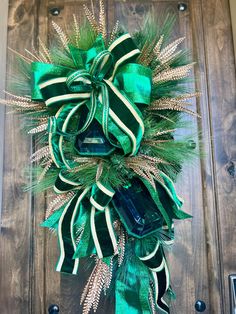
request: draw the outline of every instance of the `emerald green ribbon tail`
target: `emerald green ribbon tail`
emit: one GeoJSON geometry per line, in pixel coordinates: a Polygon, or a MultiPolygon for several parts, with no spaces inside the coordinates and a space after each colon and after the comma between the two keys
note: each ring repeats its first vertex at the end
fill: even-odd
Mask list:
{"type": "Polygon", "coordinates": [[[149,299],[149,294],[150,276],[148,268],[139,261],[135,260],[126,263],[125,268],[125,275],[121,274],[116,278],[115,289],[115,313],[145,314],[150,314],[151,312],[150,304],[149,299]]]}

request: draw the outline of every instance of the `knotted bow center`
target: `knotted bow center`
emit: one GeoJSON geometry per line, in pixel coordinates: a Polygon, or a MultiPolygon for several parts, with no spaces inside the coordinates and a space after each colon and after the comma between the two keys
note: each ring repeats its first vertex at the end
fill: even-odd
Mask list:
{"type": "Polygon", "coordinates": [[[71,92],[78,93],[82,93],[87,92],[94,93],[98,94],[101,89],[103,79],[110,73],[113,67],[113,59],[112,54],[108,50],[104,50],[97,55],[94,59],[91,66],[89,71],[85,70],[78,70],[69,75],[66,82],[68,88],[71,92]]]}

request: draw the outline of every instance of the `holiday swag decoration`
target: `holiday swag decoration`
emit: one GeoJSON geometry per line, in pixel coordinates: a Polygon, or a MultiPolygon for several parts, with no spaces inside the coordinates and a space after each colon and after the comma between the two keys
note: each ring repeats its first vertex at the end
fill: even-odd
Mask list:
{"type": "Polygon", "coordinates": [[[191,216],[181,210],[183,202],[177,195],[173,182],[180,171],[183,162],[189,159],[195,154],[187,138],[176,138],[175,133],[186,125],[182,118],[184,113],[197,115],[188,108],[188,100],[197,96],[189,91],[188,77],[193,64],[189,63],[187,52],[178,49],[184,38],[167,43],[174,19],[169,17],[160,24],[150,15],[139,31],[132,35],[122,30],[118,22],[108,36],[106,29],[106,19],[103,2],[99,1],[99,17],[97,21],[94,12],[85,6],[86,21],[80,25],[74,15],[73,30],[68,34],[60,26],[52,22],[58,40],[49,48],[39,39],[39,53],[27,51],[27,56],[20,55],[21,74],[17,77],[16,90],[4,103],[14,106],[15,110],[23,115],[27,132],[33,135],[38,148],[31,157],[37,177],[31,188],[36,191],[49,191],[54,188],[55,198],[49,202],[43,227],[56,230],[60,251],[56,271],[78,275],[81,259],[92,259],[95,265],[81,296],[84,314],[97,310],[101,291],[114,290],[115,313],[169,313],[168,300],[172,294],[169,272],[164,250],[174,242],[173,219],[185,219],[191,216]]]}

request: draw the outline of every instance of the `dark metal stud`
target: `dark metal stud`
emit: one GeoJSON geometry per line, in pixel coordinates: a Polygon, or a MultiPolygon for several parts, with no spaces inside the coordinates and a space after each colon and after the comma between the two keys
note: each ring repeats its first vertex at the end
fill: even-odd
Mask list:
{"type": "Polygon", "coordinates": [[[234,162],[231,161],[230,160],[226,166],[226,170],[229,176],[233,178],[235,178],[236,174],[235,166],[234,162]]]}
{"type": "Polygon", "coordinates": [[[49,314],[58,314],[59,312],[59,306],[55,304],[53,304],[49,306],[48,311],[49,314]]]}
{"type": "Polygon", "coordinates": [[[179,3],[178,6],[178,10],[182,12],[187,10],[187,4],[185,3],[179,3]]]}
{"type": "Polygon", "coordinates": [[[61,10],[59,8],[53,7],[55,8],[51,8],[50,11],[51,15],[56,16],[58,16],[60,14],[61,10]]]}
{"type": "Polygon", "coordinates": [[[197,300],[195,304],[195,308],[197,312],[204,312],[206,310],[206,306],[205,302],[201,300],[197,300]]]}

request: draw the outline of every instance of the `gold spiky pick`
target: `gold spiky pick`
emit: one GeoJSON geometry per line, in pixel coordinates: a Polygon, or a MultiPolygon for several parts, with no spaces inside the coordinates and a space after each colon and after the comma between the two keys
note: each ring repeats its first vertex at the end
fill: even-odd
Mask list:
{"type": "Polygon", "coordinates": [[[45,165],[40,175],[39,174],[38,183],[40,183],[46,175],[49,170],[53,164],[53,160],[48,160],[45,165]]]}
{"type": "Polygon", "coordinates": [[[31,103],[31,98],[26,96],[19,96],[4,90],[3,92],[8,96],[12,97],[14,100],[19,100],[24,102],[28,102],[31,103]]]}
{"type": "Polygon", "coordinates": [[[153,50],[156,44],[157,38],[155,38],[150,44],[149,40],[146,41],[142,49],[138,59],[138,62],[145,66],[149,66],[149,65],[153,59],[154,59],[155,55],[153,50]]]}
{"type": "Polygon", "coordinates": [[[190,72],[193,67],[194,63],[191,63],[186,65],[168,69],[161,72],[155,76],[154,75],[153,82],[154,84],[168,81],[173,81],[182,79],[189,76],[190,74],[190,72]]]}
{"type": "Polygon", "coordinates": [[[107,38],[106,25],[106,18],[104,5],[103,0],[100,0],[99,3],[100,8],[99,15],[99,33],[101,33],[103,37],[103,38],[105,42],[107,38]]]}
{"type": "Polygon", "coordinates": [[[200,94],[198,93],[190,93],[192,94],[187,94],[180,96],[179,96],[172,98],[163,98],[153,102],[151,106],[147,109],[152,111],[159,110],[169,110],[182,111],[192,115],[200,118],[201,116],[193,111],[185,107],[187,106],[191,106],[191,103],[186,102],[184,101],[195,97],[199,97],[200,94]]]}
{"type": "Polygon", "coordinates": [[[54,212],[60,208],[65,204],[71,200],[71,199],[75,194],[75,192],[73,191],[69,191],[69,192],[57,195],[49,204],[46,210],[46,214],[45,215],[46,219],[54,213],[52,212],[54,212]]]}
{"type": "Polygon", "coordinates": [[[84,11],[87,18],[92,28],[97,35],[99,32],[99,26],[98,26],[94,15],[89,9],[86,4],[85,6],[84,4],[84,11]]]}
{"type": "Polygon", "coordinates": [[[43,62],[43,61],[37,54],[33,54],[32,52],[27,49],[25,49],[26,54],[27,53],[37,61],[39,62],[43,62]]]}
{"type": "Polygon", "coordinates": [[[101,293],[103,289],[108,289],[110,285],[112,276],[112,259],[111,262],[111,267],[110,267],[100,259],[96,258],[96,264],[89,278],[81,296],[81,299],[80,304],[83,304],[83,314],[89,314],[91,309],[93,309],[96,313],[100,299],[101,293]]]}
{"type": "Polygon", "coordinates": [[[31,162],[36,162],[46,157],[49,157],[50,155],[50,149],[48,145],[44,146],[39,149],[33,153],[30,157],[31,162]]]}
{"type": "Polygon", "coordinates": [[[14,99],[1,99],[1,103],[5,105],[14,107],[15,110],[24,111],[30,111],[38,109],[42,110],[45,107],[41,104],[43,103],[37,103],[20,100],[14,99]]]}
{"type": "Polygon", "coordinates": [[[40,37],[38,38],[39,42],[39,53],[41,56],[42,57],[43,57],[46,63],[52,63],[52,59],[51,58],[50,52],[46,46],[43,42],[40,37]],[[42,48],[42,52],[41,50],[42,48]]]}
{"type": "Polygon", "coordinates": [[[65,50],[69,51],[69,47],[68,46],[69,42],[69,38],[68,37],[59,25],[53,21],[52,20],[52,25],[58,35],[59,38],[62,44],[65,49],[65,50]]]}
{"type": "Polygon", "coordinates": [[[18,56],[29,64],[30,64],[35,61],[33,61],[33,60],[25,56],[13,49],[9,47],[8,46],[8,50],[12,52],[18,56]]]}
{"type": "Polygon", "coordinates": [[[43,123],[45,124],[41,124],[36,127],[33,128],[28,131],[28,134],[35,134],[40,133],[47,130],[48,126],[48,123],[43,123]]]}
{"type": "Polygon", "coordinates": [[[119,29],[119,24],[120,24],[119,20],[117,20],[112,30],[109,41],[108,46],[110,46],[112,42],[113,42],[116,37],[117,33],[119,29]]]}
{"type": "Polygon", "coordinates": [[[160,175],[160,171],[158,169],[158,164],[162,163],[167,164],[169,164],[162,159],[158,158],[153,158],[143,154],[133,157],[127,157],[125,162],[127,167],[131,169],[139,176],[143,178],[149,182],[153,187],[155,190],[155,179],[160,181],[162,182],[163,181],[160,175]]]}
{"type": "Polygon", "coordinates": [[[76,17],[74,13],[73,16],[73,24],[75,36],[75,42],[77,47],[79,47],[80,34],[80,30],[78,22],[76,17]]]}
{"type": "Polygon", "coordinates": [[[155,46],[154,45],[153,51],[156,57],[158,58],[160,53],[164,38],[164,35],[161,35],[158,41],[155,46]]]}
{"type": "Polygon", "coordinates": [[[165,63],[176,51],[178,47],[185,39],[185,37],[182,37],[178,39],[171,43],[159,52],[158,58],[161,63],[165,63]]]}

